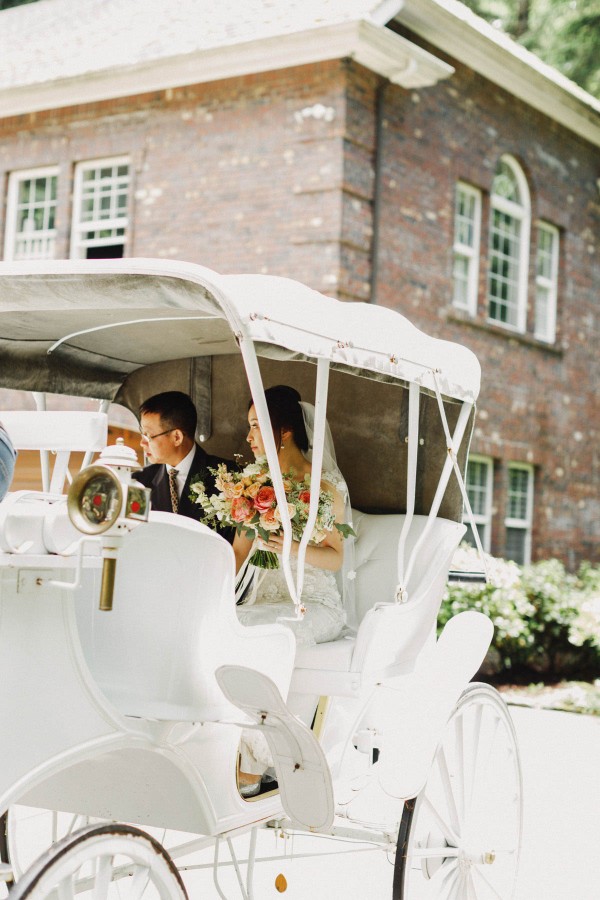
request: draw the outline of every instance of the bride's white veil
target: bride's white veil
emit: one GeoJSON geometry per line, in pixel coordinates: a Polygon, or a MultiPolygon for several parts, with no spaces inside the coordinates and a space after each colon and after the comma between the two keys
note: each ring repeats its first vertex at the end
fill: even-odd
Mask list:
{"type": "MultiPolygon", "coordinates": [[[[355,630],[357,626],[354,583],[355,575],[355,538],[351,535],[343,540],[343,564],[336,576],[347,617],[347,624],[350,629],[355,630]]],[[[339,492],[344,500],[345,512],[345,524],[352,526],[352,511],[348,488],[345,480],[337,462],[333,440],[328,422],[325,422],[325,428],[322,467],[322,479],[332,484],[339,492]]],[[[304,401],[299,401],[310,447],[302,453],[308,461],[312,463],[312,454],[314,431],[315,408],[313,404],[304,401]]]]}

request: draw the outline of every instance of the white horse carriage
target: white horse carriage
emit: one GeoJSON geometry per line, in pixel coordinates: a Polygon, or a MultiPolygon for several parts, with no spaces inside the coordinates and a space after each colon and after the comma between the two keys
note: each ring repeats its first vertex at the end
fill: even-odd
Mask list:
{"type": "MultiPolygon", "coordinates": [[[[514,894],[521,830],[521,775],[511,719],[496,691],[472,682],[491,641],[492,623],[475,610],[454,617],[436,641],[436,619],[454,552],[463,535],[464,472],[481,372],[475,356],[464,347],[426,336],[393,310],[333,300],[289,279],[257,275],[223,276],[196,265],[148,259],[0,265],[0,385],[34,392],[37,410],[0,413],[17,448],[41,450],[43,491],[13,491],[0,505],[0,809],[3,818],[1,877],[12,900],[68,900],[73,897],[181,900],[188,895],[177,865],[214,845],[213,886],[201,896],[225,896],[219,882],[225,863],[237,872],[236,895],[251,898],[264,835],[319,835],[344,844],[379,847],[393,864],[389,896],[409,900],[509,900],[514,894]],[[292,598],[301,617],[302,564],[295,580],[289,565],[291,530],[262,384],[292,383],[316,408],[312,480],[320,481],[326,417],[355,510],[354,600],[343,636],[329,643],[299,647],[286,623],[242,627],[235,614],[235,562],[231,545],[209,528],[182,516],[149,510],[147,492],[132,479],[137,455],[121,443],[107,448],[107,407],[112,400],[136,411],[141,401],[159,390],[178,389],[191,394],[199,413],[199,437],[208,451],[230,459],[242,447],[249,394],[253,397],[283,516],[283,565],[292,598]],[[261,729],[273,757],[279,788],[244,800],[236,782],[241,729],[261,729]],[[47,411],[45,393],[99,399],[99,411],[47,411]],[[75,450],[85,453],[80,473],[70,476],[68,456],[75,450]],[[168,851],[145,831],[169,835],[168,851]],[[245,841],[243,863],[235,849],[239,836],[245,841]],[[218,854],[224,840],[231,857],[218,854]]],[[[301,559],[317,513],[312,509],[299,555],[301,559]]],[[[352,886],[340,878],[339,897],[352,897],[352,886]]]]}

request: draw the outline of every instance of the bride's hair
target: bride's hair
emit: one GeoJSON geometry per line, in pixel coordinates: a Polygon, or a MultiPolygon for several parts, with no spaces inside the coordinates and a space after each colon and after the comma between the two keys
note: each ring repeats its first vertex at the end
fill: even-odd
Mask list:
{"type": "MultiPolygon", "coordinates": [[[[265,390],[265,396],[278,452],[281,445],[281,432],[289,430],[293,433],[295,443],[302,452],[309,450],[309,441],[304,420],[302,409],[300,405],[301,396],[297,390],[290,386],[284,385],[276,385],[265,390]]],[[[251,400],[249,407],[253,405],[251,400]]]]}

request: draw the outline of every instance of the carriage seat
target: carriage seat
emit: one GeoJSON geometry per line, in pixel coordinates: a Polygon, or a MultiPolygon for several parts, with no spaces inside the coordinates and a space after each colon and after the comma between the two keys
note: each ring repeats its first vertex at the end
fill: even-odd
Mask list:
{"type": "MultiPolygon", "coordinates": [[[[394,603],[397,581],[397,549],[399,536],[405,520],[405,515],[375,515],[353,511],[353,522],[355,533],[355,604],[354,617],[357,623],[356,635],[343,635],[336,640],[311,647],[300,646],[297,651],[295,667],[290,690],[295,693],[324,695],[358,696],[364,686],[390,676],[411,670],[420,651],[434,636],[438,611],[446,585],[447,575],[454,552],[466,530],[463,524],[437,517],[416,561],[407,587],[408,603],[394,603]]],[[[405,556],[407,562],[428,521],[426,516],[414,516],[406,543],[405,556]]]]}
{"type": "Polygon", "coordinates": [[[106,413],[74,410],[3,410],[1,418],[14,446],[18,450],[30,450],[51,451],[55,458],[51,481],[48,488],[51,493],[62,493],[69,463],[70,453],[75,452],[99,452],[106,446],[108,431],[108,418],[106,413]]]}
{"type": "Polygon", "coordinates": [[[89,669],[106,697],[125,715],[163,720],[206,721],[222,718],[239,719],[239,712],[225,699],[214,677],[215,670],[224,665],[239,665],[256,669],[272,678],[283,696],[287,696],[295,650],[295,638],[283,625],[264,625],[245,629],[236,618],[234,594],[235,562],[231,546],[213,531],[187,517],[151,511],[149,522],[140,525],[124,538],[117,562],[113,611],[99,611],[97,595],[76,604],[79,634],[89,669]]]}

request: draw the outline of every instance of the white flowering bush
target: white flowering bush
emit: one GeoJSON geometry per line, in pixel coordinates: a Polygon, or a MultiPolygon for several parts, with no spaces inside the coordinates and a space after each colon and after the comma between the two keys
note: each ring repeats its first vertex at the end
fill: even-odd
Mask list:
{"type": "MultiPolygon", "coordinates": [[[[453,584],[448,586],[439,614],[440,628],[454,615],[464,610],[475,609],[489,615],[495,626],[493,643],[496,674],[524,670],[553,677],[574,672],[595,676],[600,670],[600,568],[584,563],[577,574],[568,573],[559,560],[542,561],[522,568],[515,563],[485,556],[490,580],[488,584],[453,584]]],[[[462,544],[454,558],[452,568],[462,570],[482,569],[476,550],[462,544]]]]}

